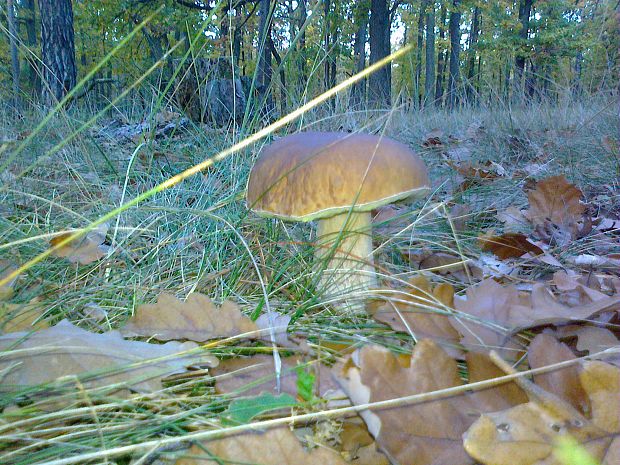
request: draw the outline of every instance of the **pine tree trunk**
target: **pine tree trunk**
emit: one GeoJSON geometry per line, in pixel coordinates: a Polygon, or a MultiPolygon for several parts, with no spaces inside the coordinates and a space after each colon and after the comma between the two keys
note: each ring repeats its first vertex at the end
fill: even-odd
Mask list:
{"type": "Polygon", "coordinates": [[[469,103],[474,103],[475,99],[475,88],[473,83],[474,79],[476,63],[476,47],[479,35],[480,19],[480,8],[476,6],[473,13],[471,29],[469,39],[469,48],[468,52],[469,56],[469,62],[467,72],[467,94],[469,103]]]}
{"type": "Polygon", "coordinates": [[[75,57],[73,14],[71,0],[38,0],[41,19],[41,39],[43,70],[43,79],[42,94],[43,102],[47,105],[52,105],[63,98],[69,91],[75,87],[77,75],[75,57]]]}
{"type": "MultiPolygon", "coordinates": [[[[33,53],[37,45],[36,22],[36,17],[35,4],[34,0],[24,0],[23,4],[25,12],[24,19],[26,30],[26,44],[33,53]]],[[[38,73],[38,66],[35,57],[28,53],[27,52],[26,57],[28,64],[26,73],[28,85],[33,94],[39,95],[41,82],[38,73]]]]}
{"type": "Polygon", "coordinates": [[[305,30],[304,25],[307,19],[307,0],[299,0],[298,6],[299,12],[299,25],[300,35],[298,45],[298,52],[299,56],[298,63],[298,69],[300,81],[304,87],[307,81],[306,58],[305,52],[306,42],[306,34],[305,30]]]}
{"type": "MultiPolygon", "coordinates": [[[[438,54],[438,60],[436,84],[435,95],[435,102],[437,106],[441,106],[443,98],[444,88],[445,65],[446,59],[446,50],[441,50],[438,54]]],[[[445,28],[447,13],[446,1],[441,2],[440,24],[439,29],[439,37],[442,42],[445,37],[445,28]]]]}
{"type": "Polygon", "coordinates": [[[449,32],[450,36],[450,56],[448,82],[448,108],[454,108],[458,102],[457,90],[459,83],[459,74],[460,34],[460,24],[461,14],[459,9],[460,5],[460,0],[453,0],[452,5],[452,10],[450,13],[449,32]]]}
{"type": "MultiPolygon", "coordinates": [[[[390,54],[390,28],[389,13],[386,0],[371,0],[370,29],[370,65],[376,63],[390,54]]],[[[369,99],[374,106],[379,107],[391,107],[391,62],[379,69],[369,77],[369,99]]]]}
{"type": "Polygon", "coordinates": [[[270,86],[272,78],[271,51],[269,44],[269,39],[271,35],[271,22],[272,4],[271,0],[260,0],[259,14],[260,16],[259,57],[257,69],[257,76],[259,100],[264,106],[261,110],[267,114],[271,114],[274,108],[273,101],[270,90],[270,86]]]}
{"type": "MultiPolygon", "coordinates": [[[[356,16],[357,28],[353,38],[354,46],[354,58],[356,65],[355,71],[358,73],[364,70],[366,66],[366,49],[368,21],[368,17],[369,13],[368,8],[364,3],[359,4],[356,16]]],[[[362,79],[352,85],[350,103],[353,108],[357,107],[365,103],[366,89],[366,79],[362,79]]]]}
{"type": "Polygon", "coordinates": [[[414,83],[415,100],[419,106],[422,99],[420,82],[421,80],[422,56],[422,52],[424,35],[425,13],[428,6],[429,0],[422,0],[420,3],[417,28],[417,38],[416,61],[414,83]]]}
{"type": "Polygon", "coordinates": [[[435,7],[434,2],[431,2],[427,15],[426,22],[426,50],[425,77],[424,104],[427,105],[433,100],[433,87],[435,83],[435,7]]]}
{"type": "Polygon", "coordinates": [[[12,79],[13,105],[17,108],[20,102],[20,67],[17,42],[18,40],[18,33],[15,18],[15,14],[13,0],[7,0],[7,16],[12,68],[12,79]]]}
{"type": "Polygon", "coordinates": [[[515,74],[514,83],[515,87],[514,91],[519,100],[524,97],[524,89],[525,85],[524,80],[524,75],[526,56],[526,51],[519,48],[525,49],[527,45],[527,41],[529,33],[529,20],[531,13],[533,0],[520,0],[519,7],[519,20],[521,27],[519,31],[520,44],[516,51],[515,64],[515,74]]]}

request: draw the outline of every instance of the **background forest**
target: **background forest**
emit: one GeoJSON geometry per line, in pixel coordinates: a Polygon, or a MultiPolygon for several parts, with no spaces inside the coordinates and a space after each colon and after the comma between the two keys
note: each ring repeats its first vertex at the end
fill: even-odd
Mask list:
{"type": "MultiPolygon", "coordinates": [[[[117,464],[122,465],[260,464],[265,465],[618,465],[620,456],[620,6],[619,0],[322,0],[4,0],[0,2],[0,463],[19,465],[117,464]],[[250,197],[252,173],[274,144],[303,139],[296,151],[330,137],[316,132],[338,132],[343,141],[373,140],[396,145],[406,159],[429,175],[396,175],[378,184],[392,186],[398,177],[422,179],[425,197],[373,208],[362,231],[342,226],[335,241],[324,246],[321,222],[292,222],[262,217],[250,197]],[[347,255],[348,272],[371,275],[373,286],[334,286],[330,269],[345,243],[363,238],[370,251],[364,256],[347,255]]],[[[313,199],[322,187],[335,192],[351,166],[330,167],[301,197],[313,199]]],[[[367,148],[349,153],[351,165],[369,153],[367,148]]],[[[275,182],[297,187],[287,173],[275,182]]]]}

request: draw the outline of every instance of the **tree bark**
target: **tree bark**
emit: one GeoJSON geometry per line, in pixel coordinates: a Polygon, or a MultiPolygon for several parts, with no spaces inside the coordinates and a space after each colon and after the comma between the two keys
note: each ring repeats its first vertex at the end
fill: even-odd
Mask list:
{"type": "MultiPolygon", "coordinates": [[[[361,2],[357,5],[356,14],[354,20],[357,26],[353,41],[354,43],[354,60],[356,65],[355,72],[358,73],[364,70],[366,66],[366,49],[369,8],[367,2],[361,2]]],[[[351,91],[351,99],[350,103],[353,108],[357,107],[365,103],[366,91],[366,80],[365,78],[353,84],[351,91]]]]}
{"type": "MultiPolygon", "coordinates": [[[[390,28],[389,13],[387,5],[387,0],[371,0],[370,27],[370,65],[376,63],[390,54],[391,50],[390,43],[390,28]]],[[[369,93],[370,103],[378,107],[391,107],[391,63],[388,64],[371,74],[369,80],[369,93]]]]}
{"type": "Polygon", "coordinates": [[[458,100],[457,90],[459,83],[459,74],[460,34],[460,24],[461,14],[459,9],[460,5],[460,0],[453,0],[450,15],[449,27],[450,41],[450,56],[448,82],[448,107],[453,109],[456,105],[458,100]]]}
{"type": "MultiPolygon", "coordinates": [[[[25,12],[24,19],[26,31],[26,44],[33,54],[37,44],[36,21],[35,3],[34,0],[24,0],[23,4],[25,12]]],[[[36,59],[31,53],[26,53],[26,60],[28,63],[26,74],[29,87],[34,94],[40,94],[40,81],[38,73],[38,67],[36,59]]]]}
{"type": "Polygon", "coordinates": [[[425,15],[429,0],[422,0],[420,3],[417,28],[417,38],[416,61],[414,81],[414,85],[415,99],[418,104],[420,104],[422,99],[420,81],[421,81],[422,53],[424,34],[425,15]]]}
{"type": "Polygon", "coordinates": [[[305,52],[306,42],[306,34],[304,26],[307,19],[307,0],[299,0],[298,6],[299,12],[299,27],[300,35],[298,43],[298,51],[299,55],[298,62],[298,70],[300,78],[300,81],[304,87],[307,81],[306,58],[305,52]]]}
{"type": "Polygon", "coordinates": [[[16,108],[19,106],[20,98],[20,67],[17,41],[18,37],[18,33],[16,25],[13,0],[7,0],[7,17],[11,55],[12,71],[12,80],[13,104],[16,108]]]}
{"type": "Polygon", "coordinates": [[[435,7],[434,2],[431,2],[427,15],[426,22],[426,49],[425,78],[424,101],[424,105],[428,105],[433,99],[433,87],[435,83],[435,7]]]}
{"type": "Polygon", "coordinates": [[[38,0],[41,19],[41,39],[43,70],[43,84],[42,92],[43,102],[47,105],[51,105],[60,100],[75,86],[77,77],[75,58],[73,15],[71,0],[38,0]]]}
{"type": "MultiPolygon", "coordinates": [[[[436,106],[441,106],[442,104],[444,89],[445,66],[446,58],[446,50],[440,50],[438,54],[437,76],[436,80],[435,99],[436,106]]],[[[439,37],[442,42],[445,37],[445,28],[447,13],[446,3],[444,0],[441,4],[440,22],[439,31],[439,37]]]]}
{"type": "Polygon", "coordinates": [[[274,108],[270,88],[272,78],[271,51],[269,44],[269,39],[271,35],[272,4],[272,0],[260,0],[259,14],[260,18],[259,53],[257,71],[258,93],[260,102],[264,105],[261,110],[267,114],[271,114],[274,108]]]}
{"type": "Polygon", "coordinates": [[[530,18],[533,0],[520,0],[519,5],[519,16],[520,28],[519,32],[520,44],[516,51],[515,64],[515,77],[514,81],[515,87],[514,91],[520,100],[524,97],[524,77],[525,63],[527,54],[525,49],[527,46],[527,41],[529,33],[529,18],[530,18]]]}
{"type": "Polygon", "coordinates": [[[469,60],[467,72],[467,95],[469,103],[474,103],[476,94],[474,84],[473,85],[476,65],[476,47],[479,35],[480,21],[480,16],[481,14],[479,6],[476,6],[473,13],[472,22],[469,38],[469,47],[468,52],[469,56],[469,60]]]}

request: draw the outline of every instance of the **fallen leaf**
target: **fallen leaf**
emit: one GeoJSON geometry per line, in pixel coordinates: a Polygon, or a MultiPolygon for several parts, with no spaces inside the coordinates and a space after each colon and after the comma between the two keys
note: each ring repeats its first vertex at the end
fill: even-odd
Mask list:
{"type": "Polygon", "coordinates": [[[30,331],[42,329],[49,327],[46,321],[42,317],[44,310],[36,298],[29,303],[20,304],[16,303],[0,302],[0,334],[5,333],[9,333],[23,331],[30,331]]]}
{"type": "Polygon", "coordinates": [[[409,281],[409,286],[387,295],[385,300],[370,303],[369,310],[375,319],[387,324],[396,331],[405,332],[409,334],[417,341],[428,338],[432,339],[443,346],[452,355],[458,355],[462,352],[456,348],[460,338],[459,334],[450,324],[448,311],[454,304],[454,289],[448,284],[440,284],[433,287],[425,276],[417,276],[409,281]]]}
{"type": "Polygon", "coordinates": [[[510,329],[531,323],[529,316],[531,312],[527,302],[520,295],[518,290],[513,285],[503,286],[491,279],[486,279],[476,286],[468,288],[466,292],[466,299],[455,300],[455,307],[459,312],[474,318],[456,315],[450,319],[454,327],[462,336],[461,343],[470,350],[479,351],[486,351],[490,348],[504,348],[501,354],[513,360],[521,349],[513,340],[510,329]]]}
{"type": "Polygon", "coordinates": [[[518,233],[506,233],[498,236],[491,234],[479,236],[478,240],[482,250],[492,252],[498,257],[503,260],[511,258],[518,258],[529,252],[535,255],[539,255],[544,253],[542,249],[529,241],[525,235],[518,233]]]}
{"type": "Polygon", "coordinates": [[[191,447],[188,452],[188,457],[177,460],[175,465],[232,464],[280,465],[297,465],[302,464],[315,465],[324,464],[343,465],[347,464],[337,452],[321,447],[308,452],[304,448],[293,432],[287,427],[282,427],[275,429],[270,429],[264,432],[257,432],[243,433],[215,440],[202,442],[191,447]]]}
{"type": "Polygon", "coordinates": [[[438,128],[434,128],[425,136],[424,140],[421,145],[427,148],[440,148],[444,145],[441,138],[444,138],[444,132],[438,128]]]}
{"type": "Polygon", "coordinates": [[[575,185],[569,183],[564,176],[555,176],[538,181],[535,188],[527,193],[530,207],[526,214],[537,232],[542,238],[548,241],[552,240],[557,243],[564,244],[572,239],[583,237],[591,228],[591,218],[588,225],[585,206],[579,201],[583,194],[575,185]]]}
{"type": "MultiPolygon", "coordinates": [[[[272,355],[261,354],[250,357],[229,359],[221,361],[218,367],[211,370],[216,382],[216,389],[217,393],[238,394],[246,396],[255,396],[264,391],[273,392],[276,384],[276,376],[274,368],[274,361],[272,355]]],[[[281,392],[297,397],[297,367],[302,362],[301,357],[282,357],[281,376],[281,392]]],[[[307,367],[315,373],[316,381],[314,388],[317,397],[323,397],[327,391],[338,389],[337,385],[333,382],[327,368],[321,364],[312,363],[307,367]]]]}
{"type": "MultiPolygon", "coordinates": [[[[534,375],[534,382],[547,391],[552,393],[570,404],[583,414],[591,410],[587,398],[579,380],[579,370],[577,364],[542,374],[534,375]]],[[[546,334],[539,334],[531,341],[528,351],[528,359],[530,367],[534,369],[568,360],[574,360],[576,357],[566,345],[556,340],[553,336],[546,334]]]]}
{"type": "MultiPolygon", "coordinates": [[[[474,401],[468,395],[462,395],[415,404],[360,412],[368,427],[369,431],[392,462],[401,465],[440,465],[447,464],[462,465],[474,462],[464,452],[461,436],[481,411],[489,411],[494,406],[485,404],[482,397],[474,401]]],[[[343,366],[339,366],[334,374],[345,391],[355,405],[403,397],[462,385],[456,361],[431,340],[425,339],[416,344],[411,357],[398,357],[381,346],[365,346],[343,366]]]]}
{"type": "Polygon", "coordinates": [[[573,438],[602,465],[617,465],[620,454],[620,369],[604,362],[592,361],[582,363],[579,376],[579,382],[592,408],[587,418],[580,415],[551,394],[543,392],[553,405],[549,405],[545,402],[534,401],[502,411],[482,415],[463,436],[464,446],[469,454],[484,465],[562,465],[560,461],[551,454],[559,440],[567,435],[573,438]]]}
{"type": "Polygon", "coordinates": [[[268,392],[263,392],[257,396],[234,399],[222,414],[231,425],[237,425],[249,423],[254,418],[267,412],[272,412],[275,410],[290,409],[298,404],[291,395],[285,394],[274,395],[268,392]]]}
{"type": "Polygon", "coordinates": [[[291,319],[291,315],[284,315],[272,310],[272,314],[271,318],[268,312],[263,313],[257,318],[255,322],[257,329],[261,330],[261,338],[262,340],[271,342],[271,329],[273,329],[275,343],[284,347],[293,345],[288,338],[287,330],[291,319]]]}
{"type": "Polygon", "coordinates": [[[81,382],[88,387],[105,386],[118,383],[123,387],[142,392],[153,392],[162,388],[161,379],[168,375],[185,371],[186,367],[197,364],[215,366],[218,362],[216,358],[203,352],[185,353],[197,347],[194,343],[170,342],[162,345],[136,341],[124,340],[118,331],[112,331],[102,334],[92,333],[76,327],[67,320],[63,320],[53,327],[32,333],[20,332],[0,336],[0,350],[4,351],[0,363],[0,370],[4,375],[0,382],[0,390],[11,391],[20,388],[51,382],[59,378],[76,375],[81,377],[81,382]]]}
{"type": "MultiPolygon", "coordinates": [[[[110,247],[103,245],[108,229],[108,224],[103,224],[96,229],[88,233],[83,237],[72,241],[53,252],[54,256],[65,258],[72,263],[77,263],[84,265],[91,263],[105,257],[110,247]]],[[[75,233],[69,232],[56,236],[50,240],[50,245],[54,247],[75,233]]]]}
{"type": "Polygon", "coordinates": [[[516,207],[512,206],[500,212],[498,212],[497,217],[500,222],[504,223],[504,231],[509,232],[519,232],[524,230],[528,226],[528,221],[522,210],[516,207]]]}
{"type": "MultiPolygon", "coordinates": [[[[13,296],[14,292],[13,287],[17,279],[17,275],[8,282],[0,287],[0,302],[9,299],[13,296]]],[[[17,270],[17,267],[10,262],[6,260],[0,260],[0,280],[4,279],[17,270]]]]}
{"type": "Polygon", "coordinates": [[[203,342],[211,339],[237,336],[249,333],[255,333],[245,337],[256,337],[258,328],[255,323],[242,314],[238,306],[230,301],[225,301],[219,308],[207,296],[197,293],[190,294],[184,302],[169,294],[164,293],[159,295],[157,303],[139,305],[135,313],[121,330],[124,335],[135,335],[155,338],[162,341],[182,339],[203,342]]]}
{"type": "Polygon", "coordinates": [[[588,354],[592,354],[620,345],[620,342],[616,336],[608,329],[594,326],[583,326],[576,330],[575,334],[577,337],[576,349],[582,352],[587,352],[588,354]]]}

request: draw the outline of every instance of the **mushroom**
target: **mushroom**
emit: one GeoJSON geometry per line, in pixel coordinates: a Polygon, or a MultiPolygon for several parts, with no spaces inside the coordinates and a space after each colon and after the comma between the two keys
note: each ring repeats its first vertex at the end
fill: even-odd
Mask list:
{"type": "Polygon", "coordinates": [[[405,145],[383,136],[341,133],[304,132],[283,137],[262,150],[250,173],[247,188],[247,207],[261,216],[278,218],[287,221],[307,222],[317,220],[317,248],[315,254],[315,266],[322,269],[319,285],[330,298],[355,291],[365,291],[377,286],[372,255],[371,210],[399,200],[423,197],[430,189],[426,167],[420,158],[405,145]]]}

